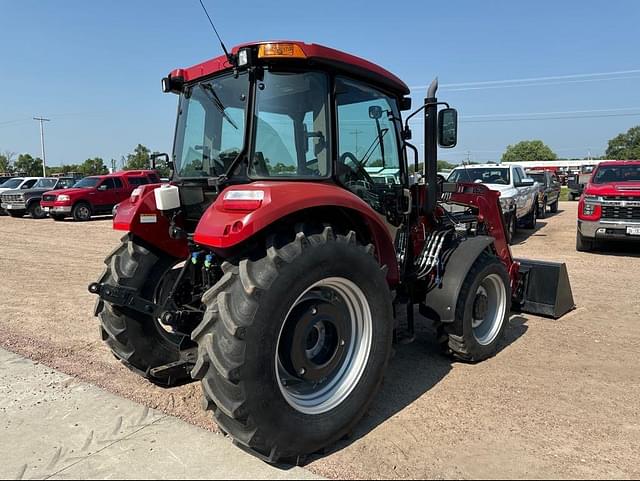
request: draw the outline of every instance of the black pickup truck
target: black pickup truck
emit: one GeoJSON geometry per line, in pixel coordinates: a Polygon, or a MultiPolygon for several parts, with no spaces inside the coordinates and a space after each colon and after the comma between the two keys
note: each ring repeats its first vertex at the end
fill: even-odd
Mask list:
{"type": "Polygon", "coordinates": [[[548,208],[553,213],[557,213],[561,191],[561,184],[558,178],[553,172],[547,171],[527,171],[527,175],[535,180],[539,184],[540,188],[538,199],[538,218],[546,218],[548,208]]]}
{"type": "Polygon", "coordinates": [[[47,216],[40,205],[43,194],[52,190],[71,188],[78,180],[72,177],[61,177],[59,178],[42,178],[38,180],[32,188],[21,190],[13,190],[2,193],[1,198],[1,206],[11,217],[23,217],[28,214],[35,219],[41,219],[47,216]]]}

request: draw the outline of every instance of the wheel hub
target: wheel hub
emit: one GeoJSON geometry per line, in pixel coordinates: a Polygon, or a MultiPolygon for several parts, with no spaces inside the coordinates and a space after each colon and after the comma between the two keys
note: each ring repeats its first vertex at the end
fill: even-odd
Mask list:
{"type": "Polygon", "coordinates": [[[473,310],[473,327],[475,328],[480,326],[484,321],[487,315],[488,310],[489,306],[489,301],[488,297],[486,293],[481,291],[477,295],[475,299],[473,310]]]}
{"type": "Polygon", "coordinates": [[[299,304],[290,315],[284,334],[285,341],[281,346],[280,356],[285,367],[289,367],[291,372],[296,374],[298,378],[312,382],[320,382],[330,376],[343,362],[345,355],[346,338],[350,337],[348,320],[349,316],[346,306],[319,299],[311,299],[299,304]]]}
{"type": "Polygon", "coordinates": [[[355,388],[363,375],[369,358],[372,342],[373,319],[369,304],[362,290],[350,280],[334,277],[322,280],[307,289],[295,302],[287,315],[279,337],[276,360],[276,373],[281,392],[289,405],[299,412],[310,415],[317,415],[330,411],[342,403],[355,388]]]}

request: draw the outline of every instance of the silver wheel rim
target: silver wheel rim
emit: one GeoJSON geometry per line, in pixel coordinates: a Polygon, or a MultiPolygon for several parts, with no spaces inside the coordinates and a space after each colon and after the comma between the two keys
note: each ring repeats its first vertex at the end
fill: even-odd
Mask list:
{"type": "Polygon", "coordinates": [[[484,279],[478,288],[474,301],[474,307],[472,315],[472,325],[474,337],[478,343],[484,346],[492,344],[498,336],[502,327],[506,313],[507,299],[507,290],[502,278],[497,274],[491,274],[484,279]]]}
{"type": "Polygon", "coordinates": [[[35,206],[33,210],[33,216],[35,217],[41,217],[43,212],[41,207],[39,206],[35,206]]]}
{"type": "MultiPolygon", "coordinates": [[[[298,298],[289,311],[279,334],[275,363],[277,380],[281,393],[288,404],[298,412],[308,415],[318,415],[331,411],[343,403],[352,393],[362,378],[369,360],[372,345],[373,327],[372,313],[365,295],[355,283],[344,278],[334,277],[319,281],[304,291],[298,298]],[[323,319],[323,314],[316,307],[317,320],[306,323],[309,334],[302,349],[310,364],[320,352],[332,350],[327,348],[330,339],[334,338],[335,349],[334,358],[339,355],[342,360],[335,367],[328,377],[320,382],[309,381],[304,378],[311,373],[295,372],[290,362],[283,353],[286,349],[286,332],[298,327],[302,322],[291,315],[299,309],[303,309],[319,300],[324,303],[323,297],[334,298],[332,302],[341,306],[348,319],[339,319],[345,328],[343,334],[348,330],[350,335],[335,336],[336,329],[331,320],[323,319]]],[[[307,314],[315,316],[313,305],[307,314]]]]}
{"type": "Polygon", "coordinates": [[[84,206],[82,206],[78,208],[78,215],[80,219],[85,220],[89,218],[90,216],[90,212],[88,208],[84,206]]]}

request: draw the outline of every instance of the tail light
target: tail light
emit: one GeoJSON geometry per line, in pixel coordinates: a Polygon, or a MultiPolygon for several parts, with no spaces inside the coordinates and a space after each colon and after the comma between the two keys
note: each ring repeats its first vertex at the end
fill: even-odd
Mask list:
{"type": "Polygon", "coordinates": [[[264,191],[254,190],[233,190],[225,193],[223,199],[222,207],[226,210],[254,211],[260,208],[264,200],[265,195],[264,191]]]}

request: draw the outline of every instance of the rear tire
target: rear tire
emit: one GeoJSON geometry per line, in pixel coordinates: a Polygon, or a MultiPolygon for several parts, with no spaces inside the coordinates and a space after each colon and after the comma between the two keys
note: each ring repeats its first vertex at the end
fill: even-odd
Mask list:
{"type": "Polygon", "coordinates": [[[467,275],[461,289],[456,307],[456,314],[454,323],[450,325],[440,325],[438,330],[447,336],[441,336],[440,340],[448,352],[456,358],[468,362],[480,362],[495,355],[508,324],[511,308],[511,299],[510,278],[504,265],[495,255],[484,252],[478,258],[467,275]]]}
{"type": "MultiPolygon", "coordinates": [[[[166,387],[184,383],[184,379],[168,378],[158,378],[151,375],[151,370],[179,360],[182,347],[189,343],[185,336],[177,335],[164,330],[156,319],[126,308],[115,306],[100,299],[96,303],[95,314],[101,321],[100,331],[102,339],[109,347],[114,355],[126,366],[155,384],[166,387]]],[[[151,301],[162,276],[176,263],[175,259],[165,255],[157,255],[140,244],[129,236],[124,236],[123,244],[104,261],[108,267],[98,282],[121,287],[135,288],[142,297],[151,301]]]]}
{"type": "Polygon", "coordinates": [[[547,215],[547,198],[545,197],[542,204],[539,209],[538,216],[538,218],[543,219],[545,219],[547,215]]]}
{"type": "Polygon", "coordinates": [[[92,215],[92,209],[89,204],[84,202],[80,202],[73,207],[72,212],[72,216],[76,222],[77,221],[82,222],[90,220],[92,215]]]}
{"type": "Polygon", "coordinates": [[[194,330],[192,337],[198,344],[198,360],[191,376],[202,381],[206,409],[211,410],[220,428],[231,435],[237,444],[270,463],[286,460],[297,460],[339,440],[349,433],[363,416],[379,388],[391,354],[393,326],[392,300],[384,272],[372,255],[372,247],[357,244],[354,233],[335,236],[331,227],[326,227],[321,233],[311,234],[300,231],[292,241],[279,248],[272,241],[265,256],[254,260],[245,257],[236,264],[225,263],[221,280],[202,297],[208,309],[201,325],[194,330]],[[318,285],[337,285],[343,284],[360,293],[355,302],[340,295],[339,288],[327,292],[327,298],[313,291],[318,285]],[[347,316],[333,318],[329,313],[339,304],[352,307],[347,316]],[[370,313],[361,331],[353,327],[359,312],[370,313]],[[312,360],[317,345],[317,356],[325,355],[329,361],[321,365],[312,360]],[[353,330],[336,328],[336,319],[343,319],[353,330]],[[298,361],[309,368],[293,372],[298,361]],[[366,333],[360,339],[355,332],[366,333]],[[321,333],[310,341],[316,331],[321,333]]]}
{"type": "Polygon", "coordinates": [[[517,220],[515,212],[507,217],[508,222],[507,225],[507,241],[509,245],[513,245],[515,241],[515,237],[517,232],[517,220]]]}
{"type": "Polygon", "coordinates": [[[596,246],[596,240],[585,237],[578,230],[576,238],[576,250],[579,252],[590,252],[594,250],[596,246]]]}
{"type": "Polygon", "coordinates": [[[537,225],[538,211],[539,210],[537,202],[535,202],[530,212],[524,219],[524,225],[525,229],[531,230],[535,229],[537,225]]]}

